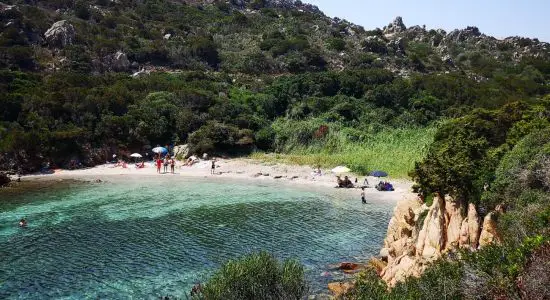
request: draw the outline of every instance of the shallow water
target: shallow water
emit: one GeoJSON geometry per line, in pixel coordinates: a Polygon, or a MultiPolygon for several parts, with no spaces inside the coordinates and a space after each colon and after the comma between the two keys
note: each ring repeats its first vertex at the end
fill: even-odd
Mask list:
{"type": "Polygon", "coordinates": [[[377,253],[382,242],[393,204],[373,204],[362,205],[359,199],[351,199],[347,196],[287,186],[234,181],[208,181],[204,179],[162,178],[155,177],[148,180],[115,179],[102,183],[72,183],[31,190],[25,193],[6,194],[0,190],[0,299],[81,299],[85,298],[118,299],[154,299],[168,295],[183,298],[193,284],[205,280],[222,262],[262,249],[272,252],[279,258],[297,258],[305,265],[312,293],[324,290],[327,282],[336,279],[337,273],[327,276],[330,264],[367,258],[377,253]],[[21,216],[27,218],[29,226],[23,230],[16,226],[21,216]]]}

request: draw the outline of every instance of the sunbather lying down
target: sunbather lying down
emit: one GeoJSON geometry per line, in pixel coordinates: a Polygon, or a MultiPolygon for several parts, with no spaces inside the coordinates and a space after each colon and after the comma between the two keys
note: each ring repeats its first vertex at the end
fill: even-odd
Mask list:
{"type": "Polygon", "coordinates": [[[380,191],[394,191],[394,188],[392,184],[388,182],[384,182],[381,181],[376,185],[376,189],[380,191]]]}
{"type": "Polygon", "coordinates": [[[187,159],[183,165],[184,166],[191,166],[196,163],[200,161],[197,157],[193,155],[194,156],[191,156],[187,159]]]}
{"type": "Polygon", "coordinates": [[[345,176],[343,180],[342,180],[340,176],[337,176],[337,180],[338,188],[354,188],[354,185],[348,177],[349,176],[345,176]]]}

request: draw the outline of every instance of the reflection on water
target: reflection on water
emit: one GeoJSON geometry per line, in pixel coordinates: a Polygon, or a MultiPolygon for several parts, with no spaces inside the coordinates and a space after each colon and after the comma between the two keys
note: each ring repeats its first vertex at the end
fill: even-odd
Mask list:
{"type": "Polygon", "coordinates": [[[1,194],[0,213],[0,299],[89,298],[156,298],[163,295],[183,296],[195,282],[202,281],[217,267],[226,260],[262,249],[268,250],[280,258],[296,257],[307,267],[312,291],[323,289],[332,278],[320,276],[330,264],[345,260],[356,260],[376,253],[382,241],[391,209],[390,205],[362,205],[358,199],[349,199],[294,188],[238,182],[211,182],[195,179],[170,178],[161,180],[157,178],[148,182],[127,180],[96,184],[71,182],[63,185],[49,186],[26,193],[1,194]],[[22,217],[28,218],[29,228],[19,229],[16,222],[22,217]]]}

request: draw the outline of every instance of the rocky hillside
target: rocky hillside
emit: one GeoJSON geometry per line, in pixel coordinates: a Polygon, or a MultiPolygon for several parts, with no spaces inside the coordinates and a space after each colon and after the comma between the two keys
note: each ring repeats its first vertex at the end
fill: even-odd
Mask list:
{"type": "Polygon", "coordinates": [[[13,0],[0,3],[0,23],[3,28],[0,38],[0,67],[38,72],[73,71],[88,73],[123,72],[138,74],[158,70],[197,70],[252,74],[273,74],[380,67],[399,74],[463,71],[478,80],[491,76],[493,71],[504,66],[511,67],[523,61],[543,61],[550,58],[550,46],[535,39],[512,37],[501,40],[482,34],[476,26],[448,32],[440,29],[428,29],[423,26],[406,26],[400,17],[381,29],[367,29],[344,20],[325,16],[317,7],[297,1],[285,0],[233,0],[229,1],[197,0],[166,1],[162,0],[30,1],[13,0]]]}

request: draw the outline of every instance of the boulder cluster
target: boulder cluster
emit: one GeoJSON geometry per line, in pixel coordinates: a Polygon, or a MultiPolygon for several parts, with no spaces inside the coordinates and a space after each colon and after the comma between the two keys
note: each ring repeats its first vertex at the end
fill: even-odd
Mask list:
{"type": "Polygon", "coordinates": [[[482,221],[475,206],[471,203],[467,205],[448,196],[437,196],[429,208],[418,199],[411,199],[400,202],[394,211],[394,215],[390,221],[386,238],[380,255],[386,264],[380,271],[380,276],[388,285],[392,286],[410,276],[420,276],[428,264],[447,254],[459,249],[467,249],[474,250],[495,243],[499,243],[501,239],[497,232],[495,217],[503,211],[498,207],[495,211],[488,213],[482,221]]]}

